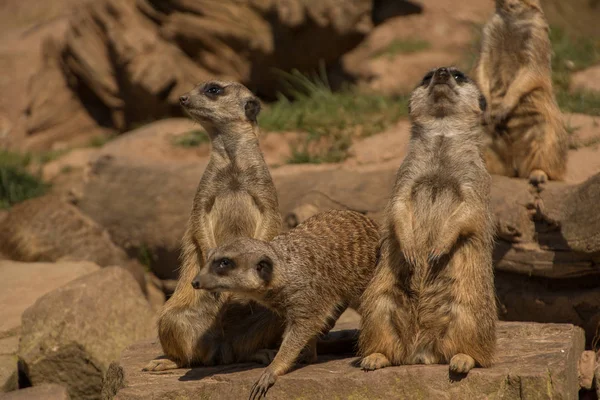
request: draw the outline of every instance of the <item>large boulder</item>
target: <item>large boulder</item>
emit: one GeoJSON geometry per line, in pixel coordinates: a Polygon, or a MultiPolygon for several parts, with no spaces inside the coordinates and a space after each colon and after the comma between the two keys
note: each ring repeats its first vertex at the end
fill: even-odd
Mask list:
{"type": "Polygon", "coordinates": [[[30,263],[24,263],[5,260],[0,260],[0,319],[0,392],[10,391],[18,389],[18,363],[17,352],[22,313],[29,307],[34,304],[37,299],[47,293],[73,280],[96,271],[100,268],[97,265],[89,262],[30,263]]]}
{"type": "Polygon", "coordinates": [[[83,130],[87,121],[81,119],[81,109],[87,109],[98,125],[122,132],[141,122],[181,114],[178,97],[199,81],[215,77],[240,81],[262,94],[273,96],[282,87],[274,69],[288,71],[294,68],[304,72],[317,70],[321,62],[329,66],[335,64],[341,55],[357,45],[371,28],[371,0],[326,0],[318,2],[307,0],[276,1],[228,0],[217,2],[210,0],[187,1],[171,0],[159,2],[146,0],[103,0],[84,2],[74,10],[64,39],[60,44],[58,54],[46,63],[33,78],[34,85],[53,73],[51,87],[35,86],[39,93],[31,92],[27,117],[29,134],[39,138],[30,146],[39,148],[48,144],[43,141],[45,126],[50,130],[65,125],[65,140],[71,133],[73,124],[80,123],[83,130]],[[56,103],[45,101],[54,95],[61,100],[56,103]],[[75,96],[78,104],[67,107],[75,96]],[[60,65],[59,75],[55,76],[55,65],[60,65]],[[72,121],[67,118],[71,111],[76,118],[72,121]]]}
{"type": "Polygon", "coordinates": [[[68,400],[71,398],[68,393],[67,389],[63,386],[55,384],[46,384],[38,386],[27,388],[20,390],[11,392],[4,395],[0,395],[0,399],[5,400],[68,400]]]}
{"type": "Polygon", "coordinates": [[[18,360],[16,354],[18,346],[18,336],[17,334],[0,339],[0,393],[15,390],[18,388],[18,360]]]}
{"type": "Polygon", "coordinates": [[[145,290],[145,278],[143,266],[134,260],[130,260],[125,251],[114,244],[105,228],[99,225],[90,218],[81,213],[79,209],[55,196],[49,195],[28,200],[13,206],[8,215],[0,224],[0,251],[11,259],[21,261],[56,261],[61,260],[88,261],[93,262],[101,266],[121,266],[129,270],[139,283],[141,288],[145,290]]]}
{"type": "MultiPolygon", "coordinates": [[[[394,398],[453,399],[460,398],[479,399],[498,398],[531,400],[556,398],[565,399],[576,399],[579,391],[577,364],[585,345],[582,329],[566,324],[500,323],[498,327],[498,346],[495,362],[491,368],[477,368],[469,372],[467,378],[455,380],[449,378],[447,365],[426,365],[391,367],[367,373],[352,364],[354,359],[320,356],[318,363],[306,366],[280,377],[268,394],[268,399],[323,398],[357,399],[394,398]]],[[[156,340],[135,343],[124,352],[119,364],[113,364],[104,387],[112,388],[117,400],[166,399],[238,399],[247,397],[252,386],[262,372],[262,367],[256,364],[173,370],[166,373],[152,373],[140,371],[147,361],[161,354],[160,344],[156,340]]]]}
{"type": "Polygon", "coordinates": [[[76,279],[89,274],[98,270],[99,266],[90,262],[72,262],[68,261],[55,263],[26,263],[4,260],[0,260],[0,267],[0,316],[0,337],[6,337],[17,332],[21,323],[21,315],[27,308],[31,306],[42,296],[76,279]]]}
{"type": "Polygon", "coordinates": [[[66,386],[71,397],[79,399],[99,399],[102,379],[110,362],[118,359],[123,349],[132,343],[156,335],[152,312],[138,285],[131,275],[121,268],[107,267],[72,282],[45,295],[23,313],[20,341],[18,355],[27,376],[34,386],[44,383],[58,383],[66,386]]]}

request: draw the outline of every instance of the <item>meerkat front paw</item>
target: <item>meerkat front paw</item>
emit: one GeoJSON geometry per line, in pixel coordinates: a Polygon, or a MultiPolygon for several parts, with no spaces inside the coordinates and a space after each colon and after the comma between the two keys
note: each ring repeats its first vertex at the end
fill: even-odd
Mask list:
{"type": "Polygon", "coordinates": [[[272,371],[268,367],[262,374],[258,380],[253,386],[250,393],[249,400],[256,400],[261,399],[266,397],[266,394],[272,385],[273,386],[277,379],[277,375],[272,371]]]}
{"type": "Polygon", "coordinates": [[[465,374],[469,372],[475,365],[475,360],[471,356],[461,353],[457,353],[459,354],[454,355],[450,361],[449,368],[451,373],[465,374]]]}
{"type": "Polygon", "coordinates": [[[498,109],[493,111],[490,116],[491,116],[491,122],[492,122],[494,126],[502,125],[503,124],[507,121],[511,111],[511,109],[501,105],[498,109]]]}
{"type": "Polygon", "coordinates": [[[155,372],[181,368],[176,362],[175,362],[167,358],[158,359],[152,360],[141,370],[146,372],[149,371],[153,371],[155,372]]]}
{"type": "Polygon", "coordinates": [[[547,174],[543,171],[539,169],[536,169],[532,170],[529,176],[529,183],[537,187],[547,182],[548,178],[547,174]]]}
{"type": "Polygon", "coordinates": [[[366,357],[361,360],[361,368],[366,371],[370,371],[387,367],[391,365],[391,363],[385,355],[381,353],[374,353],[366,357]]]}

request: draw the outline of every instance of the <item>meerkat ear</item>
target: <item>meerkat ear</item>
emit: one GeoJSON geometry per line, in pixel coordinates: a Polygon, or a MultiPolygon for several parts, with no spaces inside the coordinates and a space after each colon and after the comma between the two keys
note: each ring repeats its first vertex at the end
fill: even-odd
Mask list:
{"type": "Polygon", "coordinates": [[[208,262],[214,255],[216,251],[216,248],[211,248],[207,250],[205,258],[205,262],[208,262]]]}
{"type": "Polygon", "coordinates": [[[487,108],[487,102],[485,97],[482,93],[479,98],[479,104],[481,111],[485,112],[487,108]]]}
{"type": "Polygon", "coordinates": [[[271,281],[272,277],[273,267],[273,262],[267,255],[260,260],[256,266],[256,270],[259,276],[263,281],[267,283],[271,281]]]}
{"type": "Polygon", "coordinates": [[[261,105],[260,101],[256,98],[252,98],[248,100],[247,100],[244,107],[246,117],[251,121],[255,122],[257,121],[257,117],[260,112],[261,109],[261,105]]]}

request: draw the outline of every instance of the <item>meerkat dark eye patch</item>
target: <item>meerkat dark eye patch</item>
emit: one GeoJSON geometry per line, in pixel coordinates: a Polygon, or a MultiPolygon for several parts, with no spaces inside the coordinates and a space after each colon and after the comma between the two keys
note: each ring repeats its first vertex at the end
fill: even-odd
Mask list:
{"type": "Polygon", "coordinates": [[[421,86],[425,86],[429,84],[431,81],[434,75],[434,71],[430,71],[430,72],[426,74],[421,83],[421,86]]]}
{"type": "Polygon", "coordinates": [[[212,272],[218,275],[223,275],[235,268],[235,264],[234,261],[228,258],[224,257],[224,258],[217,259],[212,262],[211,267],[211,272],[212,272]]]}
{"type": "Polygon", "coordinates": [[[204,93],[210,96],[216,96],[220,95],[224,93],[224,88],[221,86],[217,84],[213,83],[210,83],[206,85],[204,89],[204,93]]]}
{"type": "Polygon", "coordinates": [[[455,70],[453,72],[452,70],[452,75],[456,82],[460,84],[464,83],[468,81],[468,79],[465,74],[464,75],[461,71],[455,70]]]}
{"type": "Polygon", "coordinates": [[[479,98],[479,104],[481,111],[483,111],[485,112],[487,108],[487,101],[484,95],[482,93],[479,98]]]}
{"type": "Polygon", "coordinates": [[[247,100],[244,106],[245,114],[247,118],[251,121],[255,122],[257,121],[257,117],[260,112],[261,108],[261,105],[259,100],[255,98],[254,98],[247,100]]]}
{"type": "Polygon", "coordinates": [[[263,258],[258,262],[256,266],[256,270],[259,276],[262,280],[266,282],[270,282],[272,278],[273,267],[273,263],[271,259],[267,258],[263,258]]]}

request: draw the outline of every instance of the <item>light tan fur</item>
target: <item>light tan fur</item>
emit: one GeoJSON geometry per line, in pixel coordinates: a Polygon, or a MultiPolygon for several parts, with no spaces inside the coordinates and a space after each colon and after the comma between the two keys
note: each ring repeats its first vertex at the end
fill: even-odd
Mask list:
{"type": "Polygon", "coordinates": [[[260,110],[260,102],[247,88],[238,83],[213,81],[201,84],[179,99],[190,116],[204,127],[211,139],[211,154],[209,163],[198,186],[183,243],[181,272],[175,292],[165,305],[159,317],[158,330],[160,342],[168,359],[153,360],[144,370],[161,370],[198,364],[204,365],[221,364],[253,360],[265,362],[259,351],[264,348],[276,346],[281,337],[283,322],[267,309],[253,302],[241,301],[227,293],[212,293],[192,288],[192,282],[204,262],[208,251],[240,237],[270,240],[280,231],[281,223],[276,192],[269,171],[259,147],[257,116],[260,110]]]}
{"type": "Polygon", "coordinates": [[[360,311],[363,319],[359,341],[362,369],[372,370],[392,365],[448,363],[452,373],[466,373],[477,364],[484,367],[491,366],[495,345],[495,324],[497,319],[492,262],[493,234],[494,227],[490,206],[490,176],[486,170],[482,155],[483,129],[480,122],[485,102],[478,88],[467,76],[452,68],[440,68],[429,73],[412,93],[410,104],[412,132],[408,154],[399,169],[383,227],[381,255],[375,275],[363,295],[360,311]]]}
{"type": "Polygon", "coordinates": [[[349,211],[330,210],[313,216],[292,230],[278,236],[270,242],[246,238],[240,238],[211,252],[206,265],[200,272],[195,282],[196,287],[218,292],[230,291],[260,303],[273,310],[287,321],[282,344],[271,364],[267,367],[251,391],[250,399],[263,397],[279,376],[291,369],[304,348],[304,361],[313,362],[316,358],[315,347],[319,334],[328,332],[347,306],[357,307],[360,297],[372,276],[375,268],[379,242],[379,235],[375,223],[360,213],[349,211]]]}
{"type": "Polygon", "coordinates": [[[475,78],[488,102],[488,115],[486,119],[489,133],[485,159],[489,173],[526,178],[534,184],[544,183],[547,179],[560,180],[565,177],[568,146],[567,134],[553,93],[551,75],[551,46],[548,36],[549,28],[538,0],[496,0],[496,12],[484,28],[481,53],[475,73],[475,78]]]}

